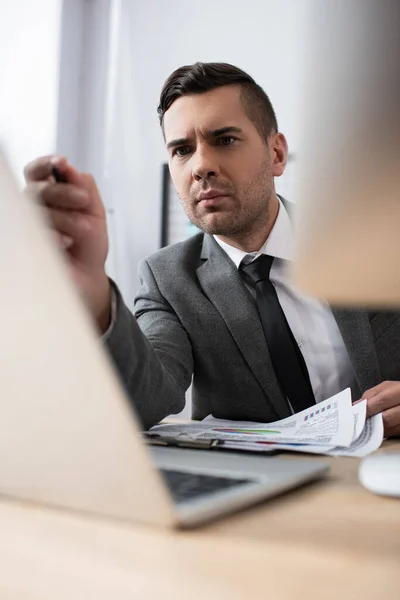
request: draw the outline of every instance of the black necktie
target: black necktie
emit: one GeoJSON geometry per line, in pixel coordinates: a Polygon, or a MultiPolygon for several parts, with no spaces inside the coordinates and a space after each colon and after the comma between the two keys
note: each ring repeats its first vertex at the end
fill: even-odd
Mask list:
{"type": "Polygon", "coordinates": [[[262,255],[251,263],[240,267],[243,273],[255,286],[257,307],[261,320],[275,373],[282,389],[295,412],[301,411],[315,403],[314,396],[306,364],[290,328],[280,304],[274,285],[270,281],[270,271],[274,258],[267,255],[262,255]]]}

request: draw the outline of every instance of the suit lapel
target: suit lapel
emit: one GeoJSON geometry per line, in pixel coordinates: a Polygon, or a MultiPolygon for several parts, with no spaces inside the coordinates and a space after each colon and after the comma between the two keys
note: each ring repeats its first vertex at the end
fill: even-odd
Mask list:
{"type": "Polygon", "coordinates": [[[351,361],[357,383],[362,393],[366,390],[376,385],[381,382],[381,375],[369,320],[367,313],[360,310],[353,310],[337,309],[331,308],[341,333],[351,361]]]}
{"type": "Polygon", "coordinates": [[[241,280],[235,265],[212,237],[206,234],[204,239],[201,257],[204,261],[197,271],[197,275],[202,288],[221,315],[233,338],[240,350],[246,362],[264,391],[276,413],[277,419],[287,417],[290,413],[288,405],[281,391],[272,367],[270,356],[256,307],[250,295],[241,280]]]}

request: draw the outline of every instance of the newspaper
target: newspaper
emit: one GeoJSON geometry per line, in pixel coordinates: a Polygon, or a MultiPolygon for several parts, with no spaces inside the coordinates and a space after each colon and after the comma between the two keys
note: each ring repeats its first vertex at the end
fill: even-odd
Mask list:
{"type": "Polygon", "coordinates": [[[354,431],[354,423],[350,389],[348,388],[338,394],[326,400],[289,417],[272,423],[263,423],[231,421],[207,417],[204,421],[197,423],[169,425],[159,425],[152,428],[149,433],[155,435],[190,440],[212,439],[227,442],[270,442],[282,444],[305,443],[319,446],[342,447],[349,447],[353,441],[354,431]]]}
{"type": "Polygon", "coordinates": [[[365,425],[367,404],[366,400],[364,400],[356,405],[352,405],[353,433],[351,443],[349,447],[337,446],[333,446],[329,445],[325,446],[312,444],[283,444],[275,445],[275,449],[286,450],[294,450],[302,452],[321,454],[321,453],[328,454],[332,454],[339,449],[347,449],[349,452],[353,446],[357,443],[363,431],[365,425]]]}
{"type": "Polygon", "coordinates": [[[367,419],[366,419],[364,427],[360,436],[353,442],[349,448],[345,448],[337,447],[328,452],[329,455],[363,457],[378,449],[383,441],[383,423],[382,414],[380,413],[367,419]]]}
{"type": "Polygon", "coordinates": [[[342,392],[326,400],[289,417],[272,423],[244,422],[217,419],[211,416],[200,422],[192,422],[188,424],[167,424],[154,426],[147,434],[154,437],[184,441],[207,440],[217,440],[225,449],[265,452],[280,450],[339,456],[365,456],[379,447],[383,439],[383,431],[382,414],[366,419],[367,400],[352,405],[350,388],[348,388],[342,392]]]}
{"type": "Polygon", "coordinates": [[[337,447],[297,443],[289,444],[278,444],[257,442],[246,444],[243,442],[226,442],[226,448],[261,452],[276,450],[280,450],[336,456],[363,457],[378,449],[382,443],[383,437],[383,425],[382,414],[378,414],[365,420],[366,408],[366,402],[365,400],[353,407],[354,428],[353,441],[349,447],[335,446],[337,447]]]}

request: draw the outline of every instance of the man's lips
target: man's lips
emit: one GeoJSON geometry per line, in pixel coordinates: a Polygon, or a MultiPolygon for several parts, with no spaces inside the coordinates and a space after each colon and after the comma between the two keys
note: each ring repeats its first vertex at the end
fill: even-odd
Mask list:
{"type": "Polygon", "coordinates": [[[212,206],[217,204],[228,196],[224,191],[217,190],[215,189],[211,189],[206,192],[202,192],[198,197],[198,203],[200,203],[204,206],[212,206]]]}
{"type": "Polygon", "coordinates": [[[222,204],[229,197],[226,195],[219,195],[217,196],[213,196],[209,198],[206,198],[199,200],[198,205],[205,207],[216,207],[222,204]]]}

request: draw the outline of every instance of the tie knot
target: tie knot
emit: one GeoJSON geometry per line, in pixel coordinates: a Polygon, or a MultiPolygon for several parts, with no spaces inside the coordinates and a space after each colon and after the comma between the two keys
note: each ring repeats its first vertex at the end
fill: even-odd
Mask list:
{"type": "Polygon", "coordinates": [[[255,284],[261,281],[269,280],[270,272],[274,257],[267,255],[263,254],[250,263],[245,265],[240,265],[240,270],[255,284]]]}

